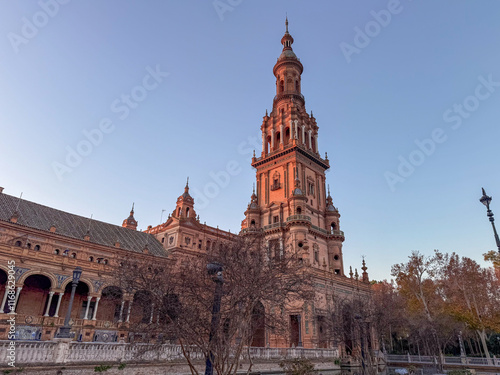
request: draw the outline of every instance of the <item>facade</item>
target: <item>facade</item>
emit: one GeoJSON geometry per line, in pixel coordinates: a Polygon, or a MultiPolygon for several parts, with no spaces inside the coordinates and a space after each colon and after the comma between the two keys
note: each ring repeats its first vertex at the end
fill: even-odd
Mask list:
{"type": "Polygon", "coordinates": [[[315,280],[317,302],[293,306],[287,311],[291,332],[290,337],[275,337],[266,331],[254,341],[257,346],[282,347],[286,346],[323,347],[327,345],[323,323],[334,295],[349,298],[370,295],[370,286],[364,260],[361,274],[345,274],[342,249],[344,234],[340,229],[340,215],[326,186],[325,171],[329,169],[328,156],[320,157],[318,145],[318,126],[313,115],[306,112],[304,97],[301,92],[301,75],[304,67],[292,49],[293,39],[289,32],[287,20],[285,34],[281,40],[283,49],[273,70],[276,80],[276,94],[271,112],[264,116],[262,124],[262,150],[259,157],[254,156],[251,162],[256,171],[256,185],[242,222],[240,234],[234,234],[201,223],[187,184],[182,195],[178,197],[175,208],[164,223],[138,232],[133,208],[121,226],[101,222],[23,200],[0,192],[0,314],[0,339],[6,339],[9,327],[7,312],[15,311],[18,339],[51,340],[63,324],[68,305],[72,270],[79,265],[83,271],[71,313],[75,340],[102,342],[128,340],[128,328],[136,320],[157,320],[158,312],[134,302],[138,297],[134,291],[125,292],[113,285],[113,277],[123,257],[149,257],[157,262],[169,262],[171,258],[188,257],[209,249],[218,241],[227,241],[253,233],[264,234],[269,256],[275,256],[289,249],[300,250],[302,262],[308,266],[315,280]],[[16,296],[14,305],[8,305],[6,288],[9,271],[8,261],[15,262],[16,296]]]}

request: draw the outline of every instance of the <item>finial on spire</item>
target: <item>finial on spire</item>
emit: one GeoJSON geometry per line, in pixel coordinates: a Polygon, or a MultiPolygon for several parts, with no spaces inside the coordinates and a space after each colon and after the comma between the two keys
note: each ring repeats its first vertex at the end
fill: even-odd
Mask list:
{"type": "Polygon", "coordinates": [[[288,33],[288,22],[287,13],[286,15],[286,23],[285,21],[286,27],[286,33],[288,33]]]}
{"type": "Polygon", "coordinates": [[[328,196],[330,196],[330,188],[329,184],[327,185],[328,189],[328,196]]]}
{"type": "Polygon", "coordinates": [[[187,177],[186,188],[190,187],[188,186],[189,184],[189,176],[187,177]]]}
{"type": "Polygon", "coordinates": [[[134,201],[132,205],[131,214],[135,213],[134,212],[134,207],[135,203],[134,201]]]}
{"type": "Polygon", "coordinates": [[[268,114],[268,110],[266,108],[266,115],[265,115],[267,118],[268,114]]]}
{"type": "Polygon", "coordinates": [[[253,183],[253,194],[255,194],[255,183],[253,183]]]}

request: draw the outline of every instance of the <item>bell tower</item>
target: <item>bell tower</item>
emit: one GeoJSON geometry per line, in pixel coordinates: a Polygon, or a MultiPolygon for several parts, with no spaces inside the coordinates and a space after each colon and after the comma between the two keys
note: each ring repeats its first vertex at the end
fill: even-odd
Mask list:
{"type": "Polygon", "coordinates": [[[325,173],[330,166],[327,156],[323,158],[319,155],[318,140],[318,126],[312,112],[308,114],[305,107],[305,99],[302,93],[301,75],[304,67],[292,49],[294,40],[288,29],[288,18],[285,33],[281,40],[283,48],[273,69],[273,73],[276,78],[276,93],[270,113],[266,112],[261,125],[262,139],[262,148],[260,157],[252,157],[252,165],[256,170],[256,192],[253,193],[242,224],[242,235],[258,231],[263,232],[271,252],[273,246],[282,251],[293,249],[300,251],[304,262],[322,271],[344,276],[342,257],[342,244],[344,236],[339,223],[340,214],[334,205],[329,192],[327,197],[325,173]]]}

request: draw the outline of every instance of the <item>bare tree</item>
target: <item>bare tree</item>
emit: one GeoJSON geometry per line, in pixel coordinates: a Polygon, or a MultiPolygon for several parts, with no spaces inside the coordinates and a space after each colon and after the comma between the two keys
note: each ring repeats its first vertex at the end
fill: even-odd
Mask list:
{"type": "Polygon", "coordinates": [[[264,247],[262,237],[244,237],[234,242],[214,244],[210,252],[202,252],[190,258],[168,259],[154,264],[132,260],[123,262],[117,279],[123,289],[141,296],[141,300],[135,299],[142,307],[145,314],[134,327],[137,333],[144,333],[161,344],[167,341],[179,343],[193,375],[198,373],[194,360],[197,353],[201,353],[219,375],[235,374],[239,367],[240,359],[244,356],[250,360],[249,372],[251,368],[251,354],[249,349],[252,344],[263,346],[269,342],[267,330],[287,338],[288,323],[283,314],[287,307],[311,296],[311,286],[308,274],[300,261],[299,254],[289,250],[271,255],[268,249],[264,247]],[[216,266],[213,273],[206,272],[208,263],[216,266]]]}

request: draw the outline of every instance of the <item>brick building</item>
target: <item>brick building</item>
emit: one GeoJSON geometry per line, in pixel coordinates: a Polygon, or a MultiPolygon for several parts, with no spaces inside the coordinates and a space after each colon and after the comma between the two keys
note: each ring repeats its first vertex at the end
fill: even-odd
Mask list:
{"type": "Polygon", "coordinates": [[[134,291],[126,292],[113,285],[113,277],[123,257],[149,257],[158,262],[168,262],[172,255],[187,256],[208,250],[218,241],[258,232],[264,235],[270,256],[291,249],[299,250],[314,277],[318,303],[290,306],[288,313],[291,335],[286,338],[274,338],[265,332],[255,342],[261,346],[299,346],[312,347],[326,345],[322,337],[322,321],[328,310],[326,305],[332,294],[348,296],[368,296],[371,290],[364,261],[361,274],[345,274],[342,249],[344,234],[340,229],[340,217],[326,184],[325,171],[329,169],[328,156],[320,157],[318,142],[318,125],[313,115],[306,112],[304,97],[301,92],[301,75],[304,67],[292,49],[293,39],[289,32],[287,20],[285,33],[281,41],[283,49],[273,69],[276,80],[276,94],[271,112],[264,116],[262,124],[262,150],[259,157],[254,155],[251,162],[256,171],[256,185],[238,235],[201,223],[195,212],[195,205],[187,184],[182,195],[178,197],[175,208],[164,223],[138,232],[133,208],[121,226],[98,221],[37,204],[0,192],[0,297],[2,301],[0,312],[0,339],[6,339],[9,307],[6,302],[7,261],[15,261],[16,293],[15,307],[18,339],[48,340],[54,337],[63,322],[68,307],[72,270],[79,265],[83,271],[71,313],[75,338],[84,341],[128,341],[128,328],[136,320],[156,320],[156,311],[133,301],[138,297],[134,291]]]}

